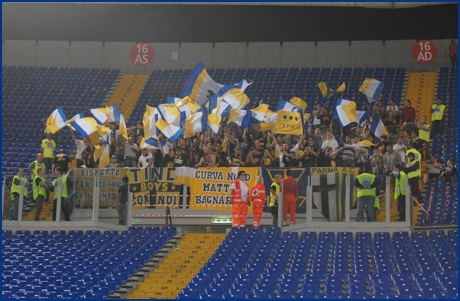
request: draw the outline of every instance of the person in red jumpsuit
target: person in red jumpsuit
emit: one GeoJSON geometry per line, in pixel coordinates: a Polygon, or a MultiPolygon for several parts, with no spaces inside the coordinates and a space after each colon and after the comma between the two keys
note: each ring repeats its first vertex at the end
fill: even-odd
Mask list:
{"type": "Polygon", "coordinates": [[[254,221],[253,226],[254,228],[258,228],[260,225],[260,221],[262,214],[265,201],[265,198],[266,188],[264,184],[263,177],[261,176],[257,176],[256,180],[256,184],[251,188],[249,195],[250,201],[252,202],[253,208],[254,221]]]}
{"type": "Polygon", "coordinates": [[[244,171],[238,171],[238,178],[231,184],[230,189],[230,203],[232,206],[232,227],[245,227],[248,208],[248,199],[249,187],[245,181],[246,175],[244,171]]]}
{"type": "Polygon", "coordinates": [[[286,172],[286,176],[281,182],[281,186],[280,190],[283,194],[283,226],[287,226],[287,213],[289,210],[290,216],[290,225],[294,225],[296,221],[295,215],[296,213],[296,201],[298,197],[298,182],[292,177],[292,173],[289,168],[286,172]]]}

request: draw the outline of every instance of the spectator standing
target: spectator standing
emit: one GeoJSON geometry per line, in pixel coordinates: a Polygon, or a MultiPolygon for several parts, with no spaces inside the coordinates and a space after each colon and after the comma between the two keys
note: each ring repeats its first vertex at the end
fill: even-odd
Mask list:
{"type": "Polygon", "coordinates": [[[248,200],[249,188],[246,182],[245,183],[246,173],[243,171],[239,171],[237,178],[230,186],[230,203],[232,206],[232,227],[246,227],[246,222],[248,206],[248,200]]]}
{"type": "Polygon", "coordinates": [[[96,168],[96,164],[93,157],[93,154],[89,153],[88,154],[85,159],[84,167],[87,168],[96,168]]]}
{"type": "Polygon", "coordinates": [[[442,100],[438,97],[435,105],[434,103],[430,111],[432,114],[431,120],[432,122],[431,138],[432,138],[437,134],[442,134],[444,130],[444,126],[443,123],[445,112],[446,107],[443,103],[442,105],[442,100]]]}
{"type": "Polygon", "coordinates": [[[64,149],[60,149],[53,162],[52,167],[53,172],[56,167],[60,167],[62,173],[67,173],[71,168],[71,160],[66,154],[64,149]]]}
{"type": "Polygon", "coordinates": [[[388,104],[386,108],[386,115],[389,116],[391,111],[398,125],[400,122],[400,115],[398,106],[395,103],[393,99],[394,98],[390,98],[388,104]]]}
{"type": "Polygon", "coordinates": [[[364,207],[367,207],[367,213],[370,222],[375,222],[375,216],[374,205],[376,197],[376,189],[378,186],[378,182],[376,176],[372,174],[368,173],[361,173],[356,177],[354,184],[358,189],[357,194],[358,199],[357,202],[357,209],[356,222],[363,222],[363,217],[364,207]]]}
{"type": "Polygon", "coordinates": [[[46,138],[42,140],[41,149],[42,147],[42,152],[44,160],[43,159],[47,171],[51,171],[52,170],[52,166],[54,159],[54,152],[56,148],[56,144],[54,140],[53,141],[52,136],[50,132],[46,133],[46,138]]]}
{"type": "Polygon", "coordinates": [[[450,44],[449,47],[449,56],[451,60],[451,63],[452,67],[457,67],[458,65],[458,46],[457,41],[456,39],[452,39],[450,44]]]}
{"type": "Polygon", "coordinates": [[[256,183],[251,189],[249,193],[249,197],[253,207],[254,222],[253,225],[254,228],[258,228],[260,225],[260,221],[262,214],[265,201],[265,198],[266,188],[264,184],[263,177],[259,175],[256,179],[256,183]]]}
{"type": "Polygon", "coordinates": [[[417,130],[416,132],[415,130],[412,134],[413,139],[411,147],[415,149],[421,154],[422,157],[418,159],[421,160],[426,160],[426,158],[430,158],[426,155],[428,155],[428,147],[427,142],[419,138],[417,130]]]}
{"type": "MultiPolygon", "coordinates": [[[[119,142],[119,138],[121,134],[121,133],[117,128],[116,122],[112,122],[110,125],[109,136],[111,138],[113,137],[115,139],[115,143],[117,143],[119,142]]],[[[112,142],[111,143],[112,145],[112,142]]]]}
{"type": "Polygon", "coordinates": [[[127,221],[127,212],[128,192],[129,194],[128,185],[128,178],[129,177],[125,176],[122,179],[122,184],[119,188],[118,190],[118,194],[116,204],[119,204],[118,215],[119,225],[126,225],[127,221]]]}
{"type": "Polygon", "coordinates": [[[24,188],[23,192],[24,200],[26,199],[28,195],[28,191],[27,187],[29,186],[29,183],[24,176],[24,169],[22,168],[18,168],[18,170],[17,174],[13,178],[12,184],[10,192],[11,199],[13,200],[13,220],[18,220],[19,204],[19,199],[21,188],[21,182],[23,182],[25,187],[24,188]]]}
{"type": "Polygon", "coordinates": [[[153,157],[151,153],[149,152],[148,151],[146,147],[142,148],[142,153],[138,161],[138,167],[144,168],[148,168],[153,167],[153,157]]]}
{"type": "Polygon", "coordinates": [[[393,144],[393,150],[399,153],[401,158],[401,162],[404,163],[405,161],[405,154],[407,149],[407,145],[404,144],[404,140],[403,137],[398,137],[397,142],[394,146],[393,144]]]}
{"type": "Polygon", "coordinates": [[[79,168],[83,165],[85,164],[84,160],[82,156],[82,153],[85,146],[85,144],[83,140],[77,139],[75,137],[74,130],[71,130],[71,135],[72,141],[76,146],[76,156],[75,154],[76,162],[76,167],[79,168]]]}
{"type": "Polygon", "coordinates": [[[238,146],[236,147],[235,148],[235,153],[230,155],[229,160],[229,166],[233,167],[246,166],[246,159],[242,156],[241,152],[241,148],[238,146]]]}
{"type": "Polygon", "coordinates": [[[287,214],[289,210],[290,216],[290,224],[293,225],[296,223],[296,201],[298,197],[298,183],[292,176],[292,172],[289,168],[286,171],[286,177],[281,182],[281,188],[280,190],[283,194],[283,226],[287,226],[287,214]]]}
{"type": "Polygon", "coordinates": [[[385,172],[386,175],[389,175],[394,169],[395,164],[404,164],[404,163],[401,158],[400,153],[395,151],[394,150],[393,146],[389,145],[387,147],[387,151],[383,157],[385,172]]]}
{"type": "Polygon", "coordinates": [[[270,207],[270,211],[272,215],[273,219],[273,227],[278,227],[278,196],[280,192],[280,186],[282,178],[281,174],[276,174],[270,188],[270,194],[268,206],[270,207]]]}
{"type": "Polygon", "coordinates": [[[124,166],[127,167],[136,167],[138,159],[139,146],[135,143],[135,141],[134,136],[130,136],[125,144],[124,151],[124,166]]]}

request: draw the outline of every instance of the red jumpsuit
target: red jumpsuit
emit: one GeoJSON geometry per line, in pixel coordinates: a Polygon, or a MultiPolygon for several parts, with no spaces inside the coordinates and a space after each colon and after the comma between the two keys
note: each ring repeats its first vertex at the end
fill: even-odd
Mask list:
{"type": "Polygon", "coordinates": [[[251,189],[249,195],[249,197],[253,205],[254,224],[253,225],[255,228],[260,226],[260,221],[262,214],[265,201],[265,195],[266,189],[264,184],[259,183],[259,184],[254,185],[251,189]]]}
{"type": "Polygon", "coordinates": [[[234,188],[233,196],[232,211],[232,227],[246,227],[246,220],[248,208],[247,201],[247,197],[246,200],[243,197],[242,199],[240,183],[244,183],[246,186],[246,191],[250,190],[249,189],[246,182],[243,182],[237,179],[233,182],[234,188]]]}
{"type": "Polygon", "coordinates": [[[295,216],[296,212],[296,201],[298,197],[298,183],[291,175],[282,180],[280,187],[280,192],[283,192],[283,222],[287,222],[287,213],[289,209],[290,214],[290,218],[291,224],[295,224],[296,220],[295,216]]]}

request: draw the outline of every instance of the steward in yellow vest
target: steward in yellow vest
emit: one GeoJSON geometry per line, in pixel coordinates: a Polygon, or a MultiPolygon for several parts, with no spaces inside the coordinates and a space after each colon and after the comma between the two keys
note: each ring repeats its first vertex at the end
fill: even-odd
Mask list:
{"type": "Polygon", "coordinates": [[[406,192],[407,184],[408,184],[407,180],[407,176],[402,170],[402,165],[400,164],[395,164],[394,169],[395,170],[391,173],[395,178],[395,191],[394,198],[397,199],[398,203],[399,221],[405,221],[406,219],[406,208],[405,204],[406,192]]]}
{"type": "Polygon", "coordinates": [[[42,166],[37,169],[37,174],[33,179],[32,187],[33,189],[33,198],[35,202],[34,222],[35,221],[39,221],[39,217],[42,209],[43,203],[45,200],[47,194],[48,186],[46,183],[46,179],[44,178],[45,170],[42,166]]]}
{"type": "Polygon", "coordinates": [[[430,141],[430,136],[431,128],[429,124],[427,123],[427,119],[424,115],[422,118],[422,122],[418,125],[418,128],[419,138],[427,142],[428,144],[430,141]]]}
{"type": "Polygon", "coordinates": [[[68,204],[69,189],[72,182],[70,178],[65,174],[63,175],[60,167],[55,167],[55,174],[59,177],[53,181],[52,191],[54,191],[53,204],[53,221],[56,221],[57,206],[57,202],[59,189],[58,185],[61,183],[61,209],[64,214],[65,221],[70,221],[70,213],[69,215],[70,207],[68,204]]]}
{"type": "Polygon", "coordinates": [[[438,134],[442,134],[444,130],[443,122],[446,106],[442,104],[441,100],[442,99],[438,98],[436,104],[433,104],[431,110],[429,111],[433,114],[431,119],[432,123],[431,137],[432,139],[434,135],[438,134]]]}
{"type": "Polygon", "coordinates": [[[274,181],[270,187],[270,195],[268,201],[269,201],[268,206],[270,207],[271,213],[273,217],[273,227],[278,227],[278,195],[280,192],[280,185],[282,178],[281,174],[276,174],[278,175],[275,175],[274,181]]]}
{"type": "MultiPolygon", "coordinates": [[[[424,202],[419,186],[419,182],[421,178],[421,162],[420,164],[421,157],[420,153],[414,149],[409,149],[406,153],[409,162],[406,165],[404,171],[407,175],[408,180],[411,188],[412,196],[420,203],[424,202]]],[[[414,202],[414,207],[416,204],[414,202]]]]}
{"type": "Polygon", "coordinates": [[[11,198],[13,201],[13,220],[18,220],[19,204],[19,200],[21,188],[21,181],[23,181],[24,188],[23,193],[24,199],[23,197],[24,201],[28,195],[28,191],[27,186],[29,186],[29,182],[25,179],[24,174],[24,169],[19,167],[17,175],[14,176],[12,183],[10,194],[11,198]]]}
{"type": "Polygon", "coordinates": [[[356,222],[359,222],[363,221],[363,212],[365,207],[367,206],[367,213],[370,222],[375,222],[375,215],[374,208],[375,200],[377,195],[376,190],[378,183],[376,176],[372,174],[368,173],[362,173],[356,177],[354,184],[358,189],[357,196],[358,197],[357,206],[356,222]]]}

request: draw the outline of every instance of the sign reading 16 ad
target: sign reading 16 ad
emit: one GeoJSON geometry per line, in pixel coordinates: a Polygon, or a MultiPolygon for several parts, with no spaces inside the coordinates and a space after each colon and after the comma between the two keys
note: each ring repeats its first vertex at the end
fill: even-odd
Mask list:
{"type": "Polygon", "coordinates": [[[145,66],[151,62],[153,60],[154,56],[154,50],[151,46],[146,43],[137,43],[131,48],[130,53],[130,58],[133,63],[138,66],[145,66]]]}

